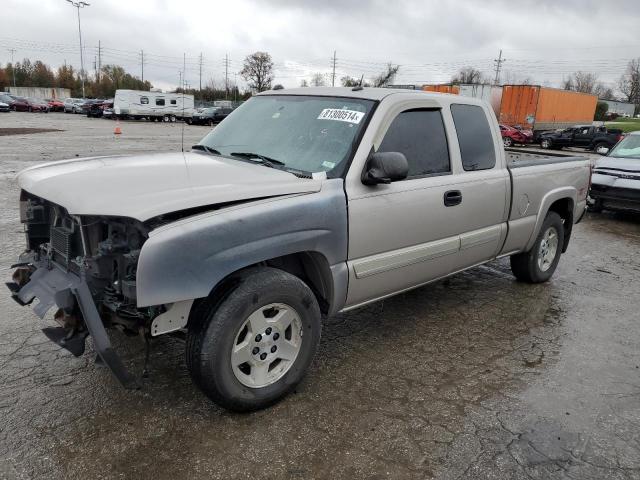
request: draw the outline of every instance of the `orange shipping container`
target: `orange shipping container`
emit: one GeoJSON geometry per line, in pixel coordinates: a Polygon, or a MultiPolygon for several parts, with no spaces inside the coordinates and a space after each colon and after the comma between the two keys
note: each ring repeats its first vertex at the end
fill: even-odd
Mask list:
{"type": "Polygon", "coordinates": [[[422,88],[423,91],[442,93],[451,94],[459,94],[459,85],[442,84],[440,85],[424,85],[422,88]]]}
{"type": "Polygon", "coordinates": [[[504,85],[502,95],[499,117],[499,123],[509,125],[515,125],[539,131],[566,128],[578,124],[591,124],[594,118],[598,96],[539,86],[519,85],[504,85]]]}

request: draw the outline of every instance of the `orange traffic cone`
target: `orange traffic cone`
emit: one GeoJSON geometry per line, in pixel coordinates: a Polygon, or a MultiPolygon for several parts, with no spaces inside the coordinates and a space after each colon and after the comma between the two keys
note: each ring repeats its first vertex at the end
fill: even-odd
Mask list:
{"type": "Polygon", "coordinates": [[[116,121],[116,126],[114,130],[114,134],[117,135],[123,134],[119,123],[119,120],[116,121]]]}

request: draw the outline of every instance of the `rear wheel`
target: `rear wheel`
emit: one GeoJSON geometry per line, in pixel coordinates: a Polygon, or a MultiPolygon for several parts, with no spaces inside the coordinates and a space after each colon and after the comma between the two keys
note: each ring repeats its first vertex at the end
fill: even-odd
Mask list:
{"type": "Polygon", "coordinates": [[[547,139],[542,139],[540,143],[541,148],[545,149],[549,149],[552,148],[552,144],[551,140],[547,139]]]}
{"type": "Polygon", "coordinates": [[[538,283],[545,282],[551,278],[558,264],[564,244],[564,227],[562,218],[555,212],[549,212],[544,221],[542,227],[534,244],[530,251],[517,254],[510,257],[512,272],[518,280],[530,283],[538,283]]]}
{"type": "Polygon", "coordinates": [[[219,405],[234,411],[249,411],[264,408],[278,401],[294,388],[303,377],[313,358],[319,342],[321,329],[321,316],[317,300],[308,286],[298,278],[286,272],[272,268],[256,268],[239,273],[229,280],[234,287],[227,289],[222,299],[206,299],[191,316],[187,344],[187,364],[194,381],[205,394],[219,405]]]}
{"type": "Polygon", "coordinates": [[[512,138],[508,137],[503,137],[503,143],[504,147],[508,148],[512,146],[513,145],[513,141],[512,138]]]}

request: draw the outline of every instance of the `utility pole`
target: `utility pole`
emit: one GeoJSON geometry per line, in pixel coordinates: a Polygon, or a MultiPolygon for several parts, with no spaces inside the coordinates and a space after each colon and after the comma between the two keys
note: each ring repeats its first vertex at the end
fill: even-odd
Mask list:
{"type": "Polygon", "coordinates": [[[141,80],[144,84],[144,52],[145,51],[141,50],[141,80]]]}
{"type": "Polygon", "coordinates": [[[100,81],[101,67],[101,43],[99,39],[98,50],[98,81],[100,81]]]}
{"type": "Polygon", "coordinates": [[[179,87],[177,88],[182,88],[182,72],[183,71],[179,70],[179,87]]]}
{"type": "Polygon", "coordinates": [[[494,59],[494,62],[496,66],[495,69],[495,74],[494,85],[498,85],[499,76],[502,64],[507,60],[502,58],[502,48],[499,53],[499,55],[498,59],[494,59]]]}
{"type": "Polygon", "coordinates": [[[333,62],[332,81],[332,87],[336,86],[335,85],[336,67],[336,51],[334,50],[333,58],[333,62]]]}
{"type": "Polygon", "coordinates": [[[11,54],[11,59],[13,78],[13,83],[14,89],[16,86],[15,72],[14,55],[16,51],[16,50],[12,48],[13,49],[9,49],[9,51],[11,54]]]}
{"type": "Polygon", "coordinates": [[[237,76],[239,72],[232,72],[234,77],[233,86],[232,85],[233,91],[233,98],[234,104],[237,104],[237,99],[239,91],[237,80],[237,76]]]}
{"type": "Polygon", "coordinates": [[[228,99],[228,92],[229,88],[228,79],[228,69],[229,63],[228,54],[226,54],[225,57],[225,99],[228,99]]]}
{"type": "Polygon", "coordinates": [[[201,51],[199,58],[199,89],[200,93],[202,89],[202,74],[203,56],[201,51]]]}
{"type": "Polygon", "coordinates": [[[83,1],[79,1],[67,0],[68,3],[77,8],[78,23],[79,35],[80,53],[81,67],[80,78],[81,76],[82,94],[83,98],[85,98],[84,75],[84,70],[83,51],[81,31],[80,13],[80,9],[91,5],[83,1]]]}

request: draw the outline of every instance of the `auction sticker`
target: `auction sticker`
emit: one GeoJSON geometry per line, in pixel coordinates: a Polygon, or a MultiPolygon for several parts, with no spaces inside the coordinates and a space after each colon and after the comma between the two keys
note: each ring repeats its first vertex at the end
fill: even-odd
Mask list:
{"type": "Polygon", "coordinates": [[[324,109],[317,118],[318,119],[333,120],[346,122],[355,124],[359,124],[364,116],[364,112],[355,111],[343,109],[324,109]]]}

